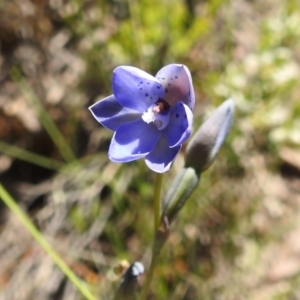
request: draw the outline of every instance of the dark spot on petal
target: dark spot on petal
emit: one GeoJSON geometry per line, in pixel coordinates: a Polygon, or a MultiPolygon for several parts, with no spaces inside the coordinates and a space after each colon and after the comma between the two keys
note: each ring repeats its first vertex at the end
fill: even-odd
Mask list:
{"type": "Polygon", "coordinates": [[[145,96],[148,97],[148,93],[146,93],[145,96]]]}
{"type": "Polygon", "coordinates": [[[151,83],[147,82],[148,85],[151,83]]]}
{"type": "Polygon", "coordinates": [[[160,79],[165,80],[165,78],[163,77],[160,79]]]}
{"type": "Polygon", "coordinates": [[[142,88],[139,89],[142,90],[142,88]]]}
{"type": "Polygon", "coordinates": [[[143,84],[143,81],[141,81],[140,84],[143,84]]]}
{"type": "Polygon", "coordinates": [[[177,119],[179,116],[179,114],[177,112],[175,116],[177,119]]]}
{"type": "Polygon", "coordinates": [[[184,117],[187,118],[187,117],[186,113],[184,117]]]}
{"type": "Polygon", "coordinates": [[[178,79],[178,76],[175,76],[176,79],[178,79]]]}
{"type": "Polygon", "coordinates": [[[153,106],[153,111],[157,113],[162,113],[167,112],[170,108],[170,106],[168,102],[162,98],[159,98],[155,104],[154,108],[153,106]]]}
{"type": "Polygon", "coordinates": [[[160,87],[161,86],[157,85],[157,89],[160,89],[160,87]]]}
{"type": "Polygon", "coordinates": [[[154,97],[151,97],[151,101],[153,98],[154,97]]]}
{"type": "Polygon", "coordinates": [[[165,89],[165,93],[168,93],[168,89],[165,89]]]}
{"type": "Polygon", "coordinates": [[[170,82],[168,85],[169,86],[171,86],[170,82]]]}
{"type": "Polygon", "coordinates": [[[180,106],[183,106],[183,103],[180,102],[180,106]]]}

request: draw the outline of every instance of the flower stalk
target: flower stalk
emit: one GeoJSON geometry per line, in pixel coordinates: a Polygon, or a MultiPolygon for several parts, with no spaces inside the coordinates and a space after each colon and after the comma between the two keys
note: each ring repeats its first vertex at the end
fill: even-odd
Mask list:
{"type": "Polygon", "coordinates": [[[160,226],[161,212],[161,194],[163,178],[163,174],[157,172],[156,177],[154,196],[154,229],[155,237],[152,252],[152,256],[150,265],[143,288],[141,295],[139,299],[142,300],[146,299],[147,294],[148,294],[154,273],[154,272],[162,245],[161,245],[157,245],[159,240],[161,244],[161,231],[159,227],[160,226]]]}
{"type": "Polygon", "coordinates": [[[160,224],[161,212],[161,194],[163,179],[163,174],[159,173],[157,173],[156,176],[155,188],[154,195],[154,233],[157,231],[160,224]]]}
{"type": "Polygon", "coordinates": [[[152,257],[150,265],[146,278],[139,300],[146,300],[154,274],[155,268],[157,264],[160,253],[169,236],[170,232],[168,219],[165,216],[162,220],[158,229],[156,232],[154,241],[152,249],[152,257]]]}
{"type": "Polygon", "coordinates": [[[146,280],[143,286],[143,287],[139,300],[146,300],[146,298],[149,292],[151,282],[152,282],[153,277],[155,268],[157,263],[158,257],[159,256],[153,256],[151,260],[151,263],[148,271],[147,274],[146,280]]]}

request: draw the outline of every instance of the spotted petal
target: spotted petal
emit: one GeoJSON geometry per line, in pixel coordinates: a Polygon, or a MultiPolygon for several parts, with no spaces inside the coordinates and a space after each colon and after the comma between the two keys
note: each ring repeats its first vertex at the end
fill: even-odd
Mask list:
{"type": "Polygon", "coordinates": [[[164,135],[163,135],[157,144],[154,150],[148,154],[145,158],[145,161],[148,167],[152,170],[158,173],[163,173],[169,171],[175,158],[179,151],[181,147],[181,145],[171,148],[169,147],[167,139],[164,135]]]}
{"type": "Polygon", "coordinates": [[[123,124],[137,119],[141,117],[140,113],[134,110],[127,108],[123,107],[116,101],[115,97],[112,95],[102,100],[97,102],[91,106],[89,108],[91,112],[97,121],[107,128],[111,130],[116,131],[119,126],[123,124]]]}
{"type": "Polygon", "coordinates": [[[172,109],[170,113],[170,121],[164,132],[167,136],[169,147],[175,147],[185,142],[189,137],[191,133],[192,129],[193,114],[192,113],[188,106],[181,102],[178,102],[172,109]]]}
{"type": "Polygon", "coordinates": [[[163,98],[164,94],[163,88],[160,83],[156,78],[141,70],[137,68],[128,66],[123,66],[115,69],[113,73],[113,80],[112,84],[113,92],[117,101],[123,106],[131,109],[136,110],[142,113],[145,111],[160,98],[163,98]]]}
{"type": "Polygon", "coordinates": [[[175,64],[171,64],[164,67],[156,74],[156,78],[160,81],[164,89],[165,93],[164,99],[172,106],[176,104],[178,101],[182,101],[192,110],[194,107],[195,100],[195,96],[192,82],[191,75],[187,67],[183,65],[175,64]]]}
{"type": "Polygon", "coordinates": [[[157,129],[153,124],[149,124],[145,123],[142,119],[139,119],[134,121],[121,125],[117,130],[112,139],[110,146],[108,155],[111,160],[117,162],[126,162],[138,159],[143,157],[152,151],[155,147],[163,132],[157,130],[157,129]]]}

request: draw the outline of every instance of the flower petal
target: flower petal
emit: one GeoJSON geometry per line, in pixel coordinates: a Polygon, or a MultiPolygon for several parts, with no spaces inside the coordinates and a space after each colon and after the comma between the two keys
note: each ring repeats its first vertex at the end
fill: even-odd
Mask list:
{"type": "Polygon", "coordinates": [[[175,103],[179,101],[183,101],[191,110],[194,108],[195,100],[195,96],[190,72],[186,66],[177,64],[171,64],[164,67],[157,73],[156,77],[160,82],[164,88],[165,94],[164,98],[172,107],[175,103]]]}
{"type": "Polygon", "coordinates": [[[187,105],[179,101],[171,110],[170,115],[171,115],[169,124],[164,131],[167,137],[168,141],[169,147],[174,147],[179,145],[185,142],[189,137],[191,133],[192,129],[193,116],[192,112],[187,105]]]}
{"type": "Polygon", "coordinates": [[[138,159],[145,156],[154,149],[156,145],[162,134],[153,124],[149,124],[145,123],[142,119],[140,119],[121,125],[117,130],[112,139],[110,146],[108,155],[111,160],[117,162],[126,162],[138,159]]]}
{"type": "Polygon", "coordinates": [[[157,144],[154,150],[148,154],[145,158],[145,161],[148,167],[152,170],[158,173],[163,173],[169,171],[173,162],[181,147],[181,145],[171,148],[169,147],[167,139],[164,135],[163,135],[157,144]]]}
{"type": "Polygon", "coordinates": [[[115,69],[113,73],[113,83],[112,81],[113,92],[117,100],[121,105],[130,109],[136,110],[142,113],[148,109],[148,107],[155,103],[159,98],[163,98],[164,94],[164,91],[160,83],[156,78],[145,72],[137,68],[128,66],[123,66],[115,69]]]}
{"type": "Polygon", "coordinates": [[[141,113],[121,106],[116,100],[112,94],[111,96],[97,102],[88,108],[89,109],[97,121],[107,128],[111,130],[116,131],[119,126],[123,124],[137,119],[141,117],[141,113]]]}

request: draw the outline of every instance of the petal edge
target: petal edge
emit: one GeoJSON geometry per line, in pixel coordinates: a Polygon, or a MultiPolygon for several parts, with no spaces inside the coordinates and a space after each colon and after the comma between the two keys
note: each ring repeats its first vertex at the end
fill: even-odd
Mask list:
{"type": "Polygon", "coordinates": [[[155,147],[162,134],[160,131],[158,131],[154,125],[145,123],[142,119],[140,119],[121,125],[117,130],[112,139],[109,149],[109,157],[112,161],[119,162],[126,162],[135,160],[141,158],[145,156],[152,151],[155,147]]]}
{"type": "Polygon", "coordinates": [[[190,136],[192,130],[193,114],[189,107],[183,103],[179,101],[172,109],[171,114],[170,121],[168,125],[165,130],[165,133],[167,137],[168,141],[170,147],[175,147],[179,145],[184,143],[190,136]]]}
{"type": "Polygon", "coordinates": [[[142,113],[145,111],[160,98],[163,98],[164,92],[162,87],[160,83],[156,78],[149,74],[137,68],[133,67],[126,66],[122,66],[115,69],[113,73],[113,77],[112,86],[114,95],[116,99],[121,105],[130,109],[136,110],[142,113]]]}
{"type": "Polygon", "coordinates": [[[164,67],[156,74],[156,78],[159,80],[163,87],[165,92],[165,99],[171,106],[177,104],[175,103],[179,101],[183,101],[191,110],[194,108],[195,100],[194,88],[193,87],[191,75],[189,69],[185,65],[175,64],[171,64],[164,67]]]}
{"type": "Polygon", "coordinates": [[[163,136],[162,137],[157,144],[154,150],[148,154],[145,158],[146,165],[152,170],[155,172],[160,173],[164,173],[170,170],[171,167],[177,155],[181,148],[181,145],[171,148],[168,145],[167,137],[163,136]]]}
{"type": "Polygon", "coordinates": [[[88,108],[96,120],[105,127],[113,131],[116,131],[118,127],[127,122],[135,120],[141,116],[139,112],[123,107],[118,103],[113,95],[111,95],[97,102],[88,108]]]}

